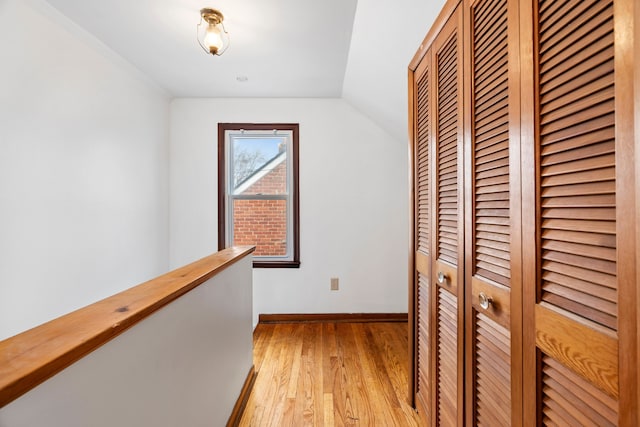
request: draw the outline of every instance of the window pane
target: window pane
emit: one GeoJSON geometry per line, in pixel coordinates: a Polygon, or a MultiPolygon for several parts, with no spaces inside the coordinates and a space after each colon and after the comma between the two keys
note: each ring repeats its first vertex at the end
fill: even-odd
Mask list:
{"type": "Polygon", "coordinates": [[[233,235],[234,245],[257,245],[253,256],[287,256],[287,217],[286,213],[287,201],[283,200],[233,200],[233,235]]]}
{"type": "Polygon", "coordinates": [[[231,140],[232,144],[233,160],[231,167],[233,172],[232,181],[232,195],[254,195],[259,194],[270,195],[287,193],[287,138],[278,136],[266,137],[254,137],[232,136],[231,140]]]}
{"type": "Polygon", "coordinates": [[[253,267],[277,268],[281,267],[296,268],[300,267],[299,212],[298,181],[299,177],[299,125],[290,123],[271,124],[265,123],[218,123],[218,162],[219,206],[224,208],[224,218],[219,218],[218,231],[218,248],[236,245],[255,245],[253,267]]]}

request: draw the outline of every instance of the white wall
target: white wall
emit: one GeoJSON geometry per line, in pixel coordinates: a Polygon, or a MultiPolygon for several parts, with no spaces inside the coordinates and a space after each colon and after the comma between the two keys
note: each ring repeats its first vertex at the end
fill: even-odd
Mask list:
{"type": "Polygon", "coordinates": [[[344,101],[339,99],[176,99],[171,104],[170,192],[171,196],[170,233],[171,266],[177,267],[217,250],[217,122],[300,122],[301,260],[301,269],[254,269],[254,323],[259,313],[407,312],[407,274],[408,220],[407,157],[405,144],[394,139],[344,101]],[[330,291],[330,277],[340,277],[340,291],[330,291]]]}
{"type": "Polygon", "coordinates": [[[0,340],[7,337],[158,275],[168,269],[168,141],[169,99],[164,93],[116,55],[40,0],[0,0],[0,340]]]}
{"type": "Polygon", "coordinates": [[[104,427],[119,426],[128,427],[225,426],[252,364],[251,283],[251,257],[246,257],[176,300],[93,352],[0,410],[0,427],[33,427],[38,426],[61,427],[104,427]]]}
{"type": "Polygon", "coordinates": [[[444,4],[445,0],[369,0],[358,2],[354,22],[349,55],[343,87],[343,97],[406,145],[408,124],[407,111],[408,65],[444,4]]]}

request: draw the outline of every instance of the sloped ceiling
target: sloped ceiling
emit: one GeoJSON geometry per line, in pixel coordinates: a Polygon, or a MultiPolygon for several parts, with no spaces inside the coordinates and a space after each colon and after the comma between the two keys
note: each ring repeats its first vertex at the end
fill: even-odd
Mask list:
{"type": "Polygon", "coordinates": [[[352,33],[350,53],[344,80],[343,97],[403,143],[407,140],[408,116],[407,96],[408,88],[408,65],[446,0],[399,0],[395,1],[383,0],[359,0],[352,33]]]}
{"type": "Polygon", "coordinates": [[[444,0],[262,0],[46,0],[50,4],[136,67],[175,97],[343,97],[403,143],[406,139],[406,117],[407,65],[443,4],[444,0]],[[199,9],[212,6],[225,14],[225,25],[231,36],[231,45],[222,57],[207,56],[196,42],[196,26],[199,21],[199,9]]]}

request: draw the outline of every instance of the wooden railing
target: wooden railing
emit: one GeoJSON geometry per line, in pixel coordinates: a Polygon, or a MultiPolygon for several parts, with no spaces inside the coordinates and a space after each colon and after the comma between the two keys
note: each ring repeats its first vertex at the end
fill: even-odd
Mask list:
{"type": "Polygon", "coordinates": [[[11,402],[96,349],[161,308],[208,280],[220,272],[253,252],[255,247],[237,247],[224,250],[183,267],[68,314],[0,342],[0,408],[11,402]]]}

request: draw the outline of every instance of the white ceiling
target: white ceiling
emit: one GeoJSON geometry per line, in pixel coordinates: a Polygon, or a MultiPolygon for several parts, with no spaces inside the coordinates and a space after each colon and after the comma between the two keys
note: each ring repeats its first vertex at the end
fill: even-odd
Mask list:
{"type": "Polygon", "coordinates": [[[406,69],[409,61],[445,0],[358,0],[305,0],[47,0],[50,4],[135,66],[175,97],[343,97],[399,139],[406,135],[406,69]],[[230,48],[220,57],[205,54],[196,41],[196,26],[200,19],[199,10],[204,7],[218,8],[225,16],[225,26],[231,37],[230,48]],[[239,76],[247,76],[247,82],[238,81],[239,76]]]}

